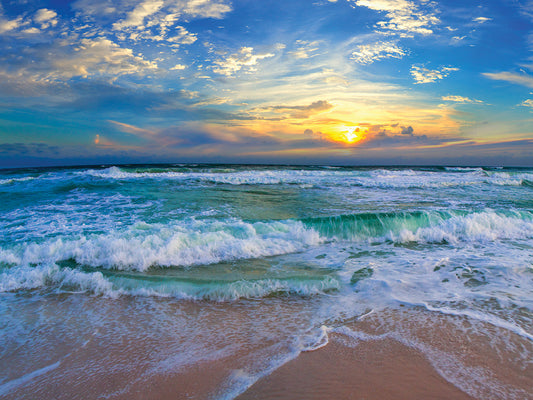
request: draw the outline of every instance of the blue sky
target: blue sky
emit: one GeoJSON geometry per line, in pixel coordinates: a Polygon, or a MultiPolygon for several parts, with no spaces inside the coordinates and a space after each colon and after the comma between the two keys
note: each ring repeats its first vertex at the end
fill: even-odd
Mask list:
{"type": "Polygon", "coordinates": [[[141,162],[225,162],[367,164],[533,165],[533,1],[486,1],[482,2],[385,0],[258,1],[254,0],[85,0],[69,1],[3,0],[0,10],[0,166],[141,162]]]}

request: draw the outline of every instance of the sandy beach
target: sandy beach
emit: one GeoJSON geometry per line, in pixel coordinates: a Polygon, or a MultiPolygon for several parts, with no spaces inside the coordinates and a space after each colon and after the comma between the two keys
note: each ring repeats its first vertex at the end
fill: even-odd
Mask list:
{"type": "MultiPolygon", "coordinates": [[[[241,302],[224,304],[189,302],[170,304],[163,300],[151,309],[140,308],[134,299],[115,300],[111,304],[104,299],[94,298],[80,306],[94,310],[88,319],[106,318],[95,331],[83,325],[87,315],[69,315],[66,319],[79,329],[73,334],[80,337],[79,345],[69,348],[62,337],[54,334],[54,327],[43,330],[39,364],[22,362],[30,356],[23,347],[2,360],[2,368],[9,368],[14,379],[0,386],[0,397],[7,400],[38,398],[71,399],[103,398],[110,399],[348,399],[527,399],[532,397],[533,367],[528,356],[533,350],[528,339],[493,326],[463,317],[441,315],[416,308],[384,309],[328,329],[328,343],[315,350],[296,352],[288,339],[283,339],[284,331],[278,330],[278,343],[260,336],[260,332],[273,327],[273,320],[287,325],[294,311],[291,305],[281,300],[265,304],[241,302]],[[186,314],[191,325],[194,319],[207,335],[204,339],[197,328],[185,332],[185,319],[174,325],[168,321],[177,321],[186,314]],[[263,322],[248,318],[246,314],[253,312],[264,316],[263,322]],[[155,311],[166,316],[164,323],[156,316],[155,311]]],[[[59,300],[42,303],[39,312],[74,308],[75,304],[59,300]]]]}
{"type": "Polygon", "coordinates": [[[315,351],[303,353],[296,359],[287,363],[270,375],[260,380],[236,399],[242,400],[263,399],[352,399],[368,400],[401,399],[450,399],[465,400],[473,398],[460,390],[441,377],[422,354],[398,342],[390,340],[363,343],[354,348],[345,346],[336,338],[332,338],[328,345],[315,351]]]}

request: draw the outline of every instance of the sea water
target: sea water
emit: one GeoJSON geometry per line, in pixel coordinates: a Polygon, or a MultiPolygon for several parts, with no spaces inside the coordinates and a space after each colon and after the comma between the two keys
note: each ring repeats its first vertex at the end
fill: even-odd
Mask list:
{"type": "Polygon", "coordinates": [[[24,390],[50,397],[56,382],[71,381],[74,388],[88,381],[105,382],[104,376],[119,376],[122,383],[101,387],[99,394],[111,398],[127,392],[132,384],[162,373],[178,373],[199,364],[216,365],[221,359],[234,361],[205,397],[232,398],[292,357],[325,345],[331,332],[360,340],[373,336],[355,329],[352,322],[370,315],[378,316],[384,334],[422,351],[444,378],[473,396],[489,398],[527,398],[532,393],[501,380],[479,362],[474,373],[468,369],[468,361],[408,328],[415,322],[431,331],[443,317],[468,337],[480,336],[523,374],[527,387],[533,352],[533,169],[428,167],[420,168],[379,168],[209,165],[135,165],[67,168],[0,170],[0,396],[24,396],[24,390]]]}

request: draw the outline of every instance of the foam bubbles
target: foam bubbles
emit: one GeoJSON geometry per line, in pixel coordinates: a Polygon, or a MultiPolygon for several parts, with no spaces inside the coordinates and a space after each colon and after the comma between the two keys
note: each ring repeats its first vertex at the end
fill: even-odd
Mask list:
{"type": "Polygon", "coordinates": [[[0,273],[0,292],[6,292],[20,290],[30,290],[45,287],[54,287],[66,291],[72,290],[92,293],[112,297],[116,297],[118,293],[112,288],[112,284],[99,272],[88,273],[69,268],[62,268],[55,264],[46,264],[33,267],[27,266],[7,269],[0,273]]]}
{"type": "Polygon", "coordinates": [[[385,188],[429,188],[475,186],[488,184],[517,186],[521,184],[522,180],[527,179],[531,180],[533,174],[521,173],[493,172],[489,173],[480,168],[456,168],[446,167],[445,172],[439,171],[427,171],[408,169],[380,169],[369,171],[332,168],[316,170],[297,169],[283,170],[270,169],[262,170],[232,170],[222,169],[178,171],[171,170],[154,172],[128,170],[114,166],[100,170],[88,170],[79,172],[80,174],[103,179],[120,180],[136,180],[140,179],[163,180],[172,180],[180,182],[199,182],[238,185],[270,185],[291,184],[304,185],[303,187],[344,185],[385,188]]]}

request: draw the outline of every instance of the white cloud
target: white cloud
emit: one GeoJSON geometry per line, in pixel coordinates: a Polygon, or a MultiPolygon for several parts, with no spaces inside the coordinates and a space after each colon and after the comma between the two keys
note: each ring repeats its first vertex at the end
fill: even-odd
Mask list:
{"type": "MultiPolygon", "coordinates": [[[[385,31],[382,33],[398,33],[403,36],[412,36],[412,34],[417,34],[428,35],[433,33],[431,27],[439,23],[441,21],[436,17],[435,12],[428,10],[421,10],[414,2],[406,0],[352,0],[358,6],[366,7],[376,11],[385,12],[386,20],[378,22],[377,26],[385,31]]],[[[433,2],[424,4],[429,7],[433,7],[433,2]]]]}
{"type": "Polygon", "coordinates": [[[255,71],[254,66],[257,65],[258,61],[265,58],[269,58],[275,55],[271,53],[257,54],[253,54],[253,47],[242,47],[239,52],[228,56],[225,60],[221,60],[213,62],[218,66],[213,68],[214,73],[230,76],[247,66],[247,71],[255,71]]]}
{"type": "Polygon", "coordinates": [[[296,43],[297,47],[296,50],[289,52],[290,55],[298,59],[306,59],[318,55],[315,53],[319,48],[319,41],[311,41],[297,40],[296,43]]]}
{"type": "Polygon", "coordinates": [[[22,18],[18,18],[13,20],[8,20],[1,17],[0,18],[0,34],[1,34],[14,30],[19,27],[22,23],[22,18]]]}
{"type": "Polygon", "coordinates": [[[222,0],[217,1],[211,0],[189,0],[184,2],[185,4],[183,8],[183,12],[194,18],[212,18],[219,19],[223,18],[225,14],[232,11],[232,7],[228,4],[222,0]]]}
{"type": "Polygon", "coordinates": [[[525,100],[519,105],[531,108],[533,111],[533,99],[527,99],[525,100]]]}
{"type": "Polygon", "coordinates": [[[37,28],[35,27],[30,27],[32,28],[25,29],[21,31],[24,34],[33,34],[31,35],[37,34],[42,32],[37,28]]]}
{"type": "MultiPolygon", "coordinates": [[[[200,0],[173,1],[169,0],[145,0],[125,12],[120,10],[128,9],[127,4],[118,4],[112,13],[124,16],[110,26],[116,33],[120,32],[121,41],[127,39],[137,41],[165,42],[172,47],[177,47],[194,43],[197,39],[196,34],[188,31],[185,27],[178,25],[180,21],[187,22],[191,19],[200,18],[222,18],[227,12],[231,11],[231,7],[222,1],[200,0]]],[[[102,6],[95,9],[93,5],[92,11],[101,12],[110,8],[102,6]]],[[[76,7],[81,6],[78,1],[76,7]]]]}
{"type": "Polygon", "coordinates": [[[55,11],[44,8],[38,10],[35,14],[33,18],[34,21],[41,26],[41,29],[46,29],[55,26],[57,23],[57,14],[55,11]]]}
{"type": "Polygon", "coordinates": [[[173,36],[168,36],[166,40],[171,44],[190,44],[194,43],[197,39],[197,38],[196,34],[191,33],[181,26],[176,26],[173,30],[177,33],[173,36]]]}
{"type": "Polygon", "coordinates": [[[161,29],[157,34],[152,33],[151,29],[141,30],[136,30],[131,32],[128,37],[129,39],[134,41],[147,40],[157,42],[166,42],[169,46],[174,47],[178,47],[182,44],[190,44],[194,43],[197,39],[196,34],[191,33],[181,26],[176,26],[171,30],[175,33],[173,36],[169,36],[166,34],[166,30],[161,29]]]}
{"type": "Polygon", "coordinates": [[[132,11],[128,13],[126,18],[124,20],[117,22],[113,24],[113,29],[117,30],[121,30],[125,28],[132,27],[143,27],[144,19],[154,14],[162,8],[165,3],[161,0],[145,0],[145,1],[137,5],[132,11]]]}
{"type": "Polygon", "coordinates": [[[483,101],[475,99],[469,99],[471,98],[455,95],[447,95],[449,96],[444,96],[440,98],[444,101],[450,101],[460,103],[483,103],[483,101]]]}
{"type": "Polygon", "coordinates": [[[482,17],[478,17],[473,19],[473,22],[476,22],[480,24],[487,22],[492,20],[492,18],[482,17]]]}
{"type": "Polygon", "coordinates": [[[497,73],[482,73],[482,75],[490,79],[497,80],[501,80],[521,85],[528,87],[533,88],[533,76],[525,74],[521,74],[509,72],[499,72],[497,73]]]}
{"type": "Polygon", "coordinates": [[[124,0],[79,0],[71,6],[77,11],[77,17],[93,26],[98,28],[98,33],[108,35],[112,32],[120,40],[164,42],[172,47],[194,43],[197,39],[196,34],[190,32],[179,23],[189,22],[194,19],[209,18],[222,18],[233,9],[227,0],[144,0],[140,1],[124,0]]]}
{"type": "Polygon", "coordinates": [[[406,55],[405,51],[392,42],[376,42],[376,43],[364,45],[359,45],[358,50],[352,53],[352,59],[361,64],[370,64],[376,61],[387,58],[395,58],[399,59],[406,55]]]}
{"type": "Polygon", "coordinates": [[[117,44],[105,38],[99,38],[97,39],[81,39],[81,46],[75,48],[74,52],[68,53],[64,58],[58,57],[53,59],[52,63],[57,69],[62,78],[68,78],[76,76],[87,77],[90,75],[104,75],[115,77],[131,74],[144,74],[149,71],[157,70],[157,65],[153,62],[148,61],[139,56],[135,56],[131,49],[121,47],[117,44]]]}
{"type": "Polygon", "coordinates": [[[222,19],[227,13],[232,11],[231,3],[227,0],[145,0],[141,2],[129,0],[78,0],[72,6],[80,17],[102,17],[106,18],[122,16],[121,21],[118,22],[117,29],[129,26],[134,26],[143,20],[150,19],[151,16],[157,17],[156,20],[162,20],[168,15],[176,15],[175,21],[180,20],[207,18],[222,19]]]}
{"type": "Polygon", "coordinates": [[[411,74],[415,80],[415,84],[431,83],[444,78],[448,76],[450,72],[458,71],[458,68],[450,67],[443,67],[439,69],[435,70],[431,70],[421,66],[413,65],[411,68],[411,74]]]}
{"type": "Polygon", "coordinates": [[[533,20],[533,0],[526,0],[519,5],[520,13],[528,17],[533,20]]]}
{"type": "MultiPolygon", "coordinates": [[[[134,55],[131,49],[122,47],[106,38],[98,38],[96,39],[83,39],[74,45],[65,40],[57,40],[46,46],[25,49],[25,59],[10,72],[0,71],[3,75],[16,82],[37,83],[57,82],[66,81],[75,77],[88,78],[101,77],[112,81],[123,75],[142,75],[157,70],[157,64],[149,61],[138,55],[134,55]]],[[[0,64],[7,65],[12,64],[18,58],[17,54],[10,54],[0,58],[0,64]]]]}
{"type": "Polygon", "coordinates": [[[2,34],[7,32],[12,31],[20,27],[23,23],[23,18],[21,17],[12,20],[5,18],[2,4],[0,1],[0,34],[2,34]]]}
{"type": "Polygon", "coordinates": [[[182,70],[186,69],[186,66],[181,64],[177,64],[173,67],[169,69],[172,70],[182,70]]]}

